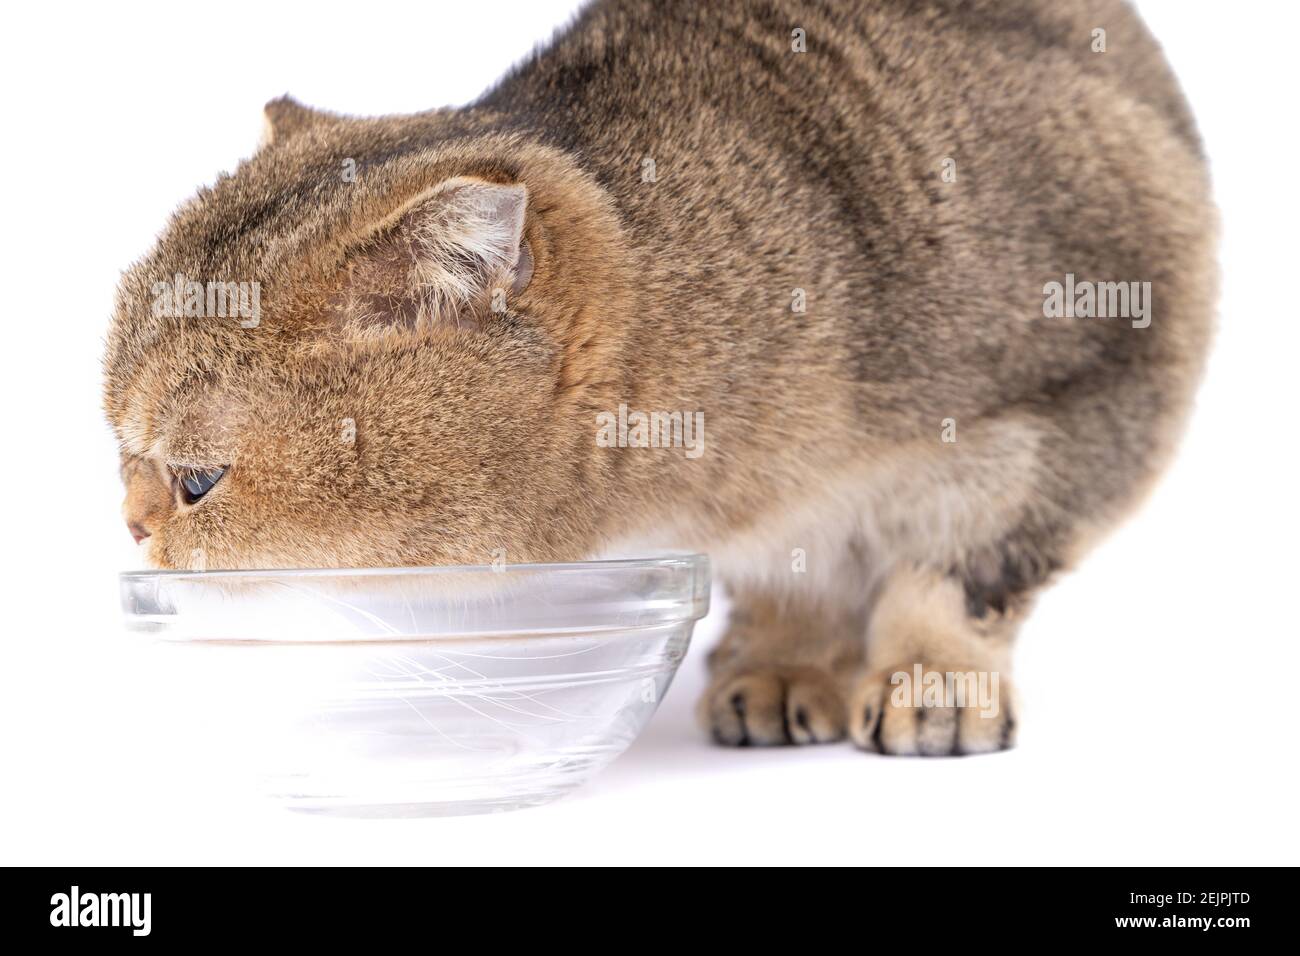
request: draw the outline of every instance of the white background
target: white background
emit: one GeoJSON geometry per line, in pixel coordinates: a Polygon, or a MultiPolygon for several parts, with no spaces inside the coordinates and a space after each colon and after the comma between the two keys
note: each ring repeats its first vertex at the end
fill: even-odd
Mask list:
{"type": "Polygon", "coordinates": [[[255,147],[263,102],[288,90],[307,103],[361,115],[410,111],[468,101],[570,14],[569,2],[349,3],[267,4],[47,7],[24,3],[8,10],[3,70],[5,328],[0,338],[4,555],[0,705],[0,862],[54,864],[496,862],[713,863],[1300,863],[1296,825],[1297,701],[1297,360],[1296,43],[1300,22],[1292,3],[1153,0],[1139,4],[1182,78],[1209,147],[1224,224],[1221,332],[1184,452],[1145,510],[1044,600],[1023,635],[1017,673],[1024,700],[1022,746],[1007,755],[965,760],[881,759],[847,747],[729,751],[711,747],[693,725],[692,704],[702,686],[704,649],[717,637],[725,609],[717,605],[653,725],[619,762],[579,793],[550,807],[490,817],[403,821],[326,820],[289,815],[224,791],[151,703],[141,653],[119,629],[115,573],[135,563],[119,509],[115,448],[99,409],[99,357],[117,271],[146,250],[171,207],[255,147]]]}

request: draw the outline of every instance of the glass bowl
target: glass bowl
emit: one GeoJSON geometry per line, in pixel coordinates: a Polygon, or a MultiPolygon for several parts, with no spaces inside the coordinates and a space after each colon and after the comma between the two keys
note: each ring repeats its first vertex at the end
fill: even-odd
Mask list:
{"type": "Polygon", "coordinates": [[[214,755],[257,775],[269,794],[296,810],[363,816],[447,815],[512,809],[549,802],[580,785],[625,750],[653,715],[686,651],[695,621],[707,614],[710,582],[707,558],[693,555],[646,559],[500,566],[278,571],[136,572],[121,574],[122,603],[129,629],[150,635],[166,646],[163,672],[182,702],[181,709],[205,727],[214,755]]]}

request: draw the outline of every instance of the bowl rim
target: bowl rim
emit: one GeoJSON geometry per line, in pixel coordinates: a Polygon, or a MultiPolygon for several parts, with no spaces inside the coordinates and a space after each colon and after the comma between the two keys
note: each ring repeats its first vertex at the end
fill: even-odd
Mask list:
{"type": "Polygon", "coordinates": [[[686,626],[709,613],[710,563],[706,555],[661,553],[651,557],[614,557],[591,561],[490,565],[364,568],[169,570],[120,572],[118,581],[127,629],[169,642],[274,644],[278,645],[445,640],[509,634],[515,637],[642,630],[649,627],[686,626]],[[392,588],[436,588],[438,593],[420,594],[423,616],[417,621],[409,599],[394,605],[401,612],[396,619],[384,601],[392,588]],[[283,617],[297,600],[319,604],[333,612],[321,620],[283,617]],[[380,589],[376,600],[338,601],[338,588],[380,589]],[[245,615],[270,594],[276,600],[289,600],[289,606],[263,608],[277,613],[252,620],[245,615]],[[231,588],[258,588],[252,603],[232,600],[231,588]],[[518,599],[530,593],[531,610],[524,614],[518,599]],[[488,578],[507,589],[479,588],[488,578]],[[220,599],[215,608],[202,602],[220,599]],[[527,590],[512,594],[516,585],[527,590]]]}
{"type": "Polygon", "coordinates": [[[677,566],[698,568],[709,565],[709,555],[696,552],[662,554],[650,557],[606,558],[581,561],[463,565],[403,566],[363,568],[351,567],[340,568],[224,569],[201,571],[178,569],[143,569],[119,572],[119,580],[123,582],[157,579],[179,580],[189,578],[197,580],[211,580],[215,578],[248,577],[271,579],[279,577],[308,578],[343,576],[404,576],[493,573],[497,574],[584,571],[596,571],[618,568],[642,569],[677,566]]]}

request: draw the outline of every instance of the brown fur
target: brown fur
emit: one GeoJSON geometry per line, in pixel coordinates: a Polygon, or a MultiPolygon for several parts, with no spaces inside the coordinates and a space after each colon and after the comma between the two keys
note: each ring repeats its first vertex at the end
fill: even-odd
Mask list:
{"type": "Polygon", "coordinates": [[[1155,44],[1127,5],[1117,0],[879,0],[837,4],[606,2],[596,4],[471,108],[376,119],[340,118],[282,99],[267,105],[269,137],[257,154],[178,211],[154,250],[125,275],[106,355],[106,405],[131,475],[156,483],[169,466],[231,466],[210,495],[191,507],[130,488],[127,512],[150,531],[149,558],[161,567],[294,566],[394,565],[581,558],[617,548],[666,544],[710,551],[739,603],[700,713],[719,739],[731,743],[815,742],[850,734],[861,746],[897,753],[981,752],[1010,744],[1015,723],[1009,706],[994,721],[886,707],[889,674],[901,667],[1008,669],[1013,633],[1040,588],[1134,505],[1172,452],[1208,347],[1215,294],[1214,215],[1193,122],[1155,44]],[[1123,320],[1043,319],[1043,285],[1069,273],[1091,281],[1151,281],[1155,318],[1140,330],[1123,320]],[[260,322],[153,316],[152,286],[175,276],[262,285],[260,322]],[[599,447],[595,416],[619,408],[705,413],[707,450],[599,447]],[[521,234],[478,257],[474,243],[503,229],[515,195],[527,195],[521,234]],[[1107,29],[1107,53],[1090,48],[1096,27],[1107,29]],[[792,29],[806,31],[807,53],[791,50],[792,29]],[[793,290],[805,290],[807,312],[791,311],[793,290]],[[945,419],[955,422],[957,442],[940,441],[945,419]]]}

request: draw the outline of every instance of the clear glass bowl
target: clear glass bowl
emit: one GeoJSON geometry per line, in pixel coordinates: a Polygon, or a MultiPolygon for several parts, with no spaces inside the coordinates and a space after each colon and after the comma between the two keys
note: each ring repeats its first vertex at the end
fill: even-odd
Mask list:
{"type": "Polygon", "coordinates": [[[505,810],[549,802],[581,784],[625,750],[650,719],[687,649],[693,626],[709,609],[708,559],[698,555],[546,565],[279,571],[134,572],[121,575],[121,596],[128,627],[165,643],[164,674],[184,691],[184,710],[201,718],[217,750],[261,779],[269,793],[296,810],[353,815],[444,815],[505,810]]]}

